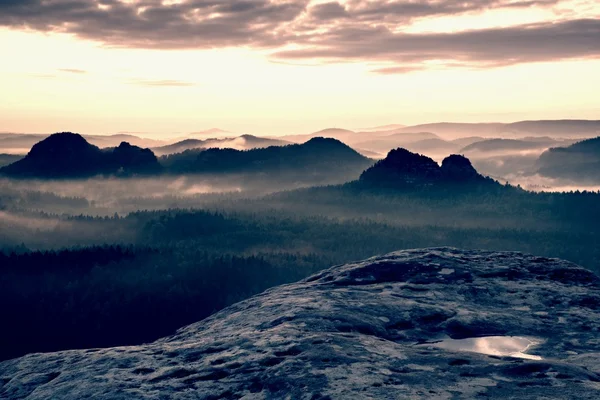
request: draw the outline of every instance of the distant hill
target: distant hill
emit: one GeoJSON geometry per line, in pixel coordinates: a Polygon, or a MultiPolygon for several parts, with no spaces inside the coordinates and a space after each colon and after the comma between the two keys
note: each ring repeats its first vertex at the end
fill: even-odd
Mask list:
{"type": "Polygon", "coordinates": [[[233,134],[232,132],[218,128],[212,128],[207,130],[192,132],[188,135],[191,137],[212,138],[217,138],[221,137],[232,136],[233,134]]]}
{"type": "Polygon", "coordinates": [[[123,142],[116,148],[102,150],[86,141],[80,134],[64,132],[54,134],[34,145],[29,153],[22,159],[0,169],[0,174],[7,176],[21,178],[81,178],[99,175],[123,175],[156,173],[161,171],[161,167],[155,155],[149,150],[130,145],[129,143],[123,142]]]}
{"type": "MultiPolygon", "coordinates": [[[[412,144],[419,142],[421,142],[421,146],[426,147],[428,143],[436,147],[438,147],[440,143],[444,142],[440,137],[433,133],[429,132],[409,132],[405,133],[394,133],[389,135],[379,136],[353,144],[353,146],[372,151],[385,154],[391,150],[400,147],[406,148],[412,144]],[[435,140],[438,142],[423,142],[426,141],[430,141],[435,140]]],[[[450,148],[456,148],[457,146],[448,142],[445,142],[450,148]]]]}
{"type": "Polygon", "coordinates": [[[537,172],[541,175],[548,177],[555,178],[566,179],[578,182],[587,182],[600,183],[600,137],[595,138],[582,141],[563,148],[552,148],[542,154],[538,159],[535,165],[537,172]]]}
{"type": "Polygon", "coordinates": [[[347,129],[335,128],[328,128],[312,133],[308,134],[290,135],[282,136],[281,139],[297,143],[303,143],[311,139],[321,137],[326,137],[333,138],[348,144],[352,143],[356,140],[357,134],[356,132],[347,129]]]}
{"type": "Polygon", "coordinates": [[[504,130],[506,132],[511,132],[517,134],[521,134],[525,133],[537,135],[544,135],[554,137],[566,137],[575,138],[596,136],[600,136],[600,120],[540,120],[538,121],[523,121],[507,124],[504,130]]]}
{"type": "Polygon", "coordinates": [[[213,148],[205,150],[190,150],[182,153],[161,157],[161,162],[168,172],[178,174],[190,173],[201,174],[241,174],[257,176],[262,174],[270,178],[289,178],[303,181],[328,182],[332,180],[341,181],[354,179],[367,167],[372,165],[373,161],[365,157],[338,140],[329,138],[313,138],[305,143],[282,146],[276,146],[242,151],[228,148],[223,149],[213,148]]]}
{"type": "MultiPolygon", "coordinates": [[[[133,145],[146,148],[160,146],[166,143],[162,141],[144,138],[129,134],[116,134],[114,135],[82,135],[89,143],[101,148],[117,147],[120,143],[125,142],[129,143],[133,145]]],[[[16,133],[12,134],[0,134],[0,153],[21,154],[27,154],[35,144],[51,136],[47,134],[23,134],[16,133]]]]}
{"type": "Polygon", "coordinates": [[[379,159],[384,158],[384,154],[372,151],[359,148],[353,147],[358,153],[368,158],[375,159],[379,159]]]}
{"type": "Polygon", "coordinates": [[[22,155],[8,154],[0,154],[0,167],[2,167],[13,163],[23,158],[23,156],[22,155]]]}
{"type": "Polygon", "coordinates": [[[424,132],[431,132],[445,139],[458,138],[468,136],[482,136],[487,137],[492,136],[497,137],[505,125],[501,123],[456,123],[443,122],[439,123],[432,123],[409,126],[403,128],[399,130],[401,133],[424,132]]]}
{"type": "Polygon", "coordinates": [[[387,131],[399,129],[406,127],[406,125],[402,124],[387,124],[389,125],[384,125],[380,126],[365,128],[358,129],[358,131],[367,132],[372,132],[387,131]]]}
{"type": "Polygon", "coordinates": [[[408,132],[425,131],[432,132],[439,135],[443,138],[448,139],[470,136],[477,136],[503,138],[513,138],[527,136],[548,136],[554,138],[580,138],[591,137],[600,135],[600,120],[542,120],[538,121],[522,121],[511,123],[450,123],[448,122],[425,124],[410,126],[400,129],[401,132],[408,132]]]}
{"type": "Polygon", "coordinates": [[[440,166],[432,158],[414,153],[402,148],[391,150],[386,158],[379,161],[361,174],[358,183],[367,186],[395,188],[414,187],[422,187],[447,184],[487,184],[495,182],[479,174],[473,167],[468,159],[459,155],[451,155],[445,158],[440,166]]]}
{"type": "Polygon", "coordinates": [[[446,156],[456,152],[460,149],[459,145],[450,141],[446,141],[442,139],[434,138],[428,139],[421,140],[411,143],[406,144],[404,147],[413,152],[424,154],[434,157],[437,155],[442,154],[446,156]]]}
{"type": "Polygon", "coordinates": [[[456,144],[460,146],[461,148],[469,145],[486,139],[482,137],[478,136],[467,136],[469,137],[464,137],[456,139],[451,140],[451,142],[456,144]]]}
{"type": "Polygon", "coordinates": [[[112,135],[82,135],[89,143],[101,148],[118,147],[122,142],[126,142],[132,145],[144,148],[150,148],[163,145],[166,143],[161,140],[157,140],[140,137],[130,134],[116,134],[112,135]]]}
{"type": "Polygon", "coordinates": [[[543,140],[527,140],[505,139],[491,139],[479,141],[466,146],[459,151],[462,153],[467,153],[476,151],[489,153],[494,152],[505,152],[522,151],[548,148],[554,145],[560,145],[560,142],[550,138],[543,140]]]}
{"type": "Polygon", "coordinates": [[[202,140],[198,139],[186,139],[169,145],[158,147],[152,149],[158,156],[169,154],[180,153],[188,150],[214,148],[231,148],[239,150],[247,150],[257,148],[262,148],[272,146],[281,146],[291,144],[291,142],[277,139],[265,138],[249,135],[242,135],[238,137],[228,138],[211,138],[202,140]]]}
{"type": "MultiPolygon", "coordinates": [[[[472,161],[477,170],[494,177],[506,177],[526,175],[530,175],[539,155],[550,147],[565,146],[571,144],[572,140],[568,139],[564,140],[554,139],[546,136],[544,137],[527,137],[519,139],[487,139],[467,145],[457,152],[464,155],[472,161]]],[[[502,178],[503,181],[508,178],[502,178]]]]}

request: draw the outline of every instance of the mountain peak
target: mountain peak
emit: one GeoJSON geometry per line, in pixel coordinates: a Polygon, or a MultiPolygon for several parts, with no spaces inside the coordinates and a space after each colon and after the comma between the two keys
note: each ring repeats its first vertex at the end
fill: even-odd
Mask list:
{"type": "Polygon", "coordinates": [[[89,144],[84,137],[77,133],[67,132],[59,132],[51,135],[37,143],[33,146],[28,154],[30,156],[35,156],[42,153],[51,152],[54,154],[60,153],[64,154],[88,149],[91,147],[97,148],[97,147],[89,144]]]}
{"type": "Polygon", "coordinates": [[[15,177],[57,178],[78,178],[109,174],[124,173],[137,173],[156,172],[160,170],[160,166],[152,151],[138,147],[124,141],[116,148],[102,150],[86,141],[80,134],[68,132],[60,132],[52,135],[34,145],[29,153],[22,159],[1,169],[2,174],[15,177]]]}
{"type": "Polygon", "coordinates": [[[481,181],[485,179],[474,169],[469,159],[461,155],[452,155],[444,159],[441,167],[432,159],[426,156],[411,152],[403,148],[397,148],[389,152],[386,158],[377,162],[374,166],[366,170],[359,178],[359,182],[390,187],[412,185],[428,185],[442,183],[470,182],[481,181]]]}
{"type": "Polygon", "coordinates": [[[365,171],[360,176],[359,181],[390,186],[424,183],[430,182],[438,179],[441,174],[439,165],[432,159],[423,155],[413,153],[403,148],[398,148],[390,151],[384,159],[379,161],[373,166],[365,171]]]}
{"type": "Polygon", "coordinates": [[[310,139],[303,144],[308,145],[341,145],[346,146],[345,144],[337,139],[329,137],[318,136],[310,139]]]}
{"type": "Polygon", "coordinates": [[[483,178],[475,169],[472,165],[469,159],[461,155],[454,154],[447,157],[442,161],[441,170],[442,175],[446,180],[461,181],[471,181],[483,178]]]}

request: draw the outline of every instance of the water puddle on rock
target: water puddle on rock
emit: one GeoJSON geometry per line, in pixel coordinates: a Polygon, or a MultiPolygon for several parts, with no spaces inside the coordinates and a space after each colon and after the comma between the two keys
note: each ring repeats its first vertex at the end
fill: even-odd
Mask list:
{"type": "Polygon", "coordinates": [[[541,342],[532,338],[519,337],[515,336],[490,336],[484,337],[458,339],[453,339],[449,338],[436,342],[428,343],[427,345],[436,347],[452,351],[461,351],[474,352],[487,355],[506,356],[535,360],[542,360],[542,357],[536,355],[526,354],[527,350],[541,342]]]}

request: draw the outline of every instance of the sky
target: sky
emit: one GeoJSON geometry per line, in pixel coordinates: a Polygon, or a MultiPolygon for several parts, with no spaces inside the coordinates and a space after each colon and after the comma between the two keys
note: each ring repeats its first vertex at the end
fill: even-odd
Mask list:
{"type": "Polygon", "coordinates": [[[272,135],[307,133],[330,127],[356,129],[388,124],[413,124],[443,121],[480,122],[509,122],[527,119],[600,119],[600,2],[596,0],[359,0],[332,1],[288,0],[0,0],[0,132],[43,132],[72,131],[87,134],[113,134],[117,132],[135,132],[148,137],[170,137],[217,127],[233,132],[272,135]]]}

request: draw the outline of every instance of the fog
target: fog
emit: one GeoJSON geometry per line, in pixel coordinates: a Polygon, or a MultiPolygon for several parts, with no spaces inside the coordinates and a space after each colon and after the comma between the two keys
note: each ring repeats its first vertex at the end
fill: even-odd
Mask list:
{"type": "Polygon", "coordinates": [[[84,180],[24,180],[0,179],[0,205],[4,207],[42,211],[59,214],[68,214],[111,215],[115,213],[124,214],[142,209],[187,208],[200,208],[209,201],[214,202],[221,198],[255,197],[278,190],[277,186],[264,181],[251,183],[245,182],[242,176],[197,177],[191,176],[167,177],[146,178],[96,178],[84,180]]]}
{"type": "Polygon", "coordinates": [[[514,185],[520,185],[523,189],[539,192],[561,192],[584,191],[596,192],[600,191],[600,185],[577,183],[564,179],[556,179],[542,176],[538,174],[527,175],[520,175],[508,175],[505,177],[507,181],[514,185]]]}

